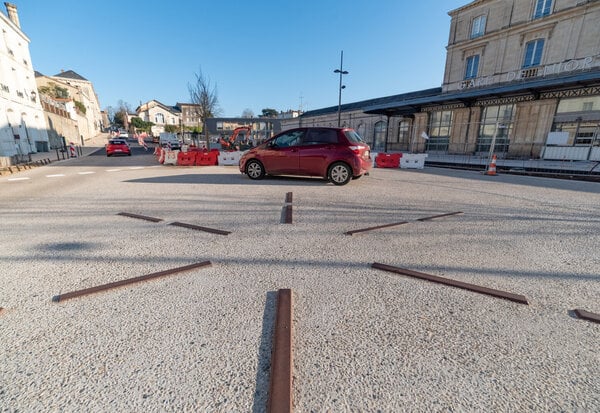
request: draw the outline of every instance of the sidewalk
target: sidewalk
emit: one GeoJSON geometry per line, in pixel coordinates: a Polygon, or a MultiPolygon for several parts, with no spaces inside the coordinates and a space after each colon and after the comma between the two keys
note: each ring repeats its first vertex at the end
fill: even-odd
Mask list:
{"type": "MultiPolygon", "coordinates": [[[[79,156],[87,156],[96,151],[105,147],[109,137],[109,133],[102,133],[92,138],[84,141],[84,145],[76,145],[76,150],[79,156]]],[[[60,150],[53,149],[48,152],[39,152],[30,154],[32,163],[48,161],[53,162],[70,159],[68,152],[60,152],[60,150]]]]}
{"type": "MultiPolygon", "coordinates": [[[[518,174],[526,174],[544,176],[555,176],[572,175],[580,177],[592,177],[596,179],[600,178],[600,162],[596,161],[571,161],[531,159],[518,160],[497,158],[496,166],[499,172],[518,174]]],[[[485,170],[488,166],[488,157],[461,155],[447,155],[429,154],[425,161],[425,165],[430,166],[465,169],[485,170]]]]}

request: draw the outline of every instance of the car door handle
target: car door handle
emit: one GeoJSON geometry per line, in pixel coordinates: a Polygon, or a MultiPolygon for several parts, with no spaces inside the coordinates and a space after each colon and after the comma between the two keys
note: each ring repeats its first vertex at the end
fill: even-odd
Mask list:
{"type": "Polygon", "coordinates": [[[298,152],[298,150],[296,149],[291,149],[290,152],[298,152]]]}

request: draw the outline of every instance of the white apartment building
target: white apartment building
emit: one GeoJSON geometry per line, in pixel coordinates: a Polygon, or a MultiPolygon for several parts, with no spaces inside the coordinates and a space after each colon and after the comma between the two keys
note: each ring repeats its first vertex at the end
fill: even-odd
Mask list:
{"type": "Polygon", "coordinates": [[[21,29],[16,6],[6,2],[7,16],[0,12],[0,164],[8,165],[15,161],[16,157],[24,157],[31,153],[48,150],[48,138],[43,110],[39,98],[32,64],[29,49],[30,40],[21,29]]]}
{"type": "MultiPolygon", "coordinates": [[[[159,136],[160,133],[165,131],[165,126],[170,125],[180,128],[182,120],[182,114],[181,109],[177,106],[167,106],[156,100],[152,100],[143,104],[142,104],[135,110],[137,117],[146,122],[151,122],[155,124],[151,128],[152,136],[159,136]]],[[[192,126],[198,123],[197,117],[190,121],[192,126]]]]}

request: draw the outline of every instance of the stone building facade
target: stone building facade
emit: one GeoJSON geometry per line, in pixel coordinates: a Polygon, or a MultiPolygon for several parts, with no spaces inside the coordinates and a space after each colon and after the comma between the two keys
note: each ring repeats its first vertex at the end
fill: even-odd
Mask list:
{"type": "Polygon", "coordinates": [[[69,91],[69,97],[76,101],[81,103],[86,111],[78,110],[77,119],[79,126],[80,139],[87,140],[99,134],[106,127],[103,123],[99,100],[93,86],[93,83],[77,73],[71,70],[67,70],[53,76],[46,76],[38,77],[38,88],[43,81],[45,83],[50,82],[56,82],[62,87],[66,87],[69,91]]]}
{"type": "MultiPolygon", "coordinates": [[[[534,158],[576,160],[600,160],[600,0],[477,0],[449,12],[451,19],[444,77],[441,87],[422,91],[342,105],[342,123],[358,130],[376,151],[410,150],[447,154],[486,154],[492,152],[507,158],[534,158]]],[[[337,106],[305,113],[297,123],[337,126],[337,106]]]]}

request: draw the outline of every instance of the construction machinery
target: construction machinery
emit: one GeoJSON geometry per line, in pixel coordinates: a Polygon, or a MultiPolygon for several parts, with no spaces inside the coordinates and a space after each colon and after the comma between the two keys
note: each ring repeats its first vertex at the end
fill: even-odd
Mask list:
{"type": "Polygon", "coordinates": [[[224,151],[246,150],[253,147],[251,138],[252,128],[249,126],[242,126],[234,129],[232,134],[227,140],[223,138],[220,139],[220,143],[224,151]]]}

